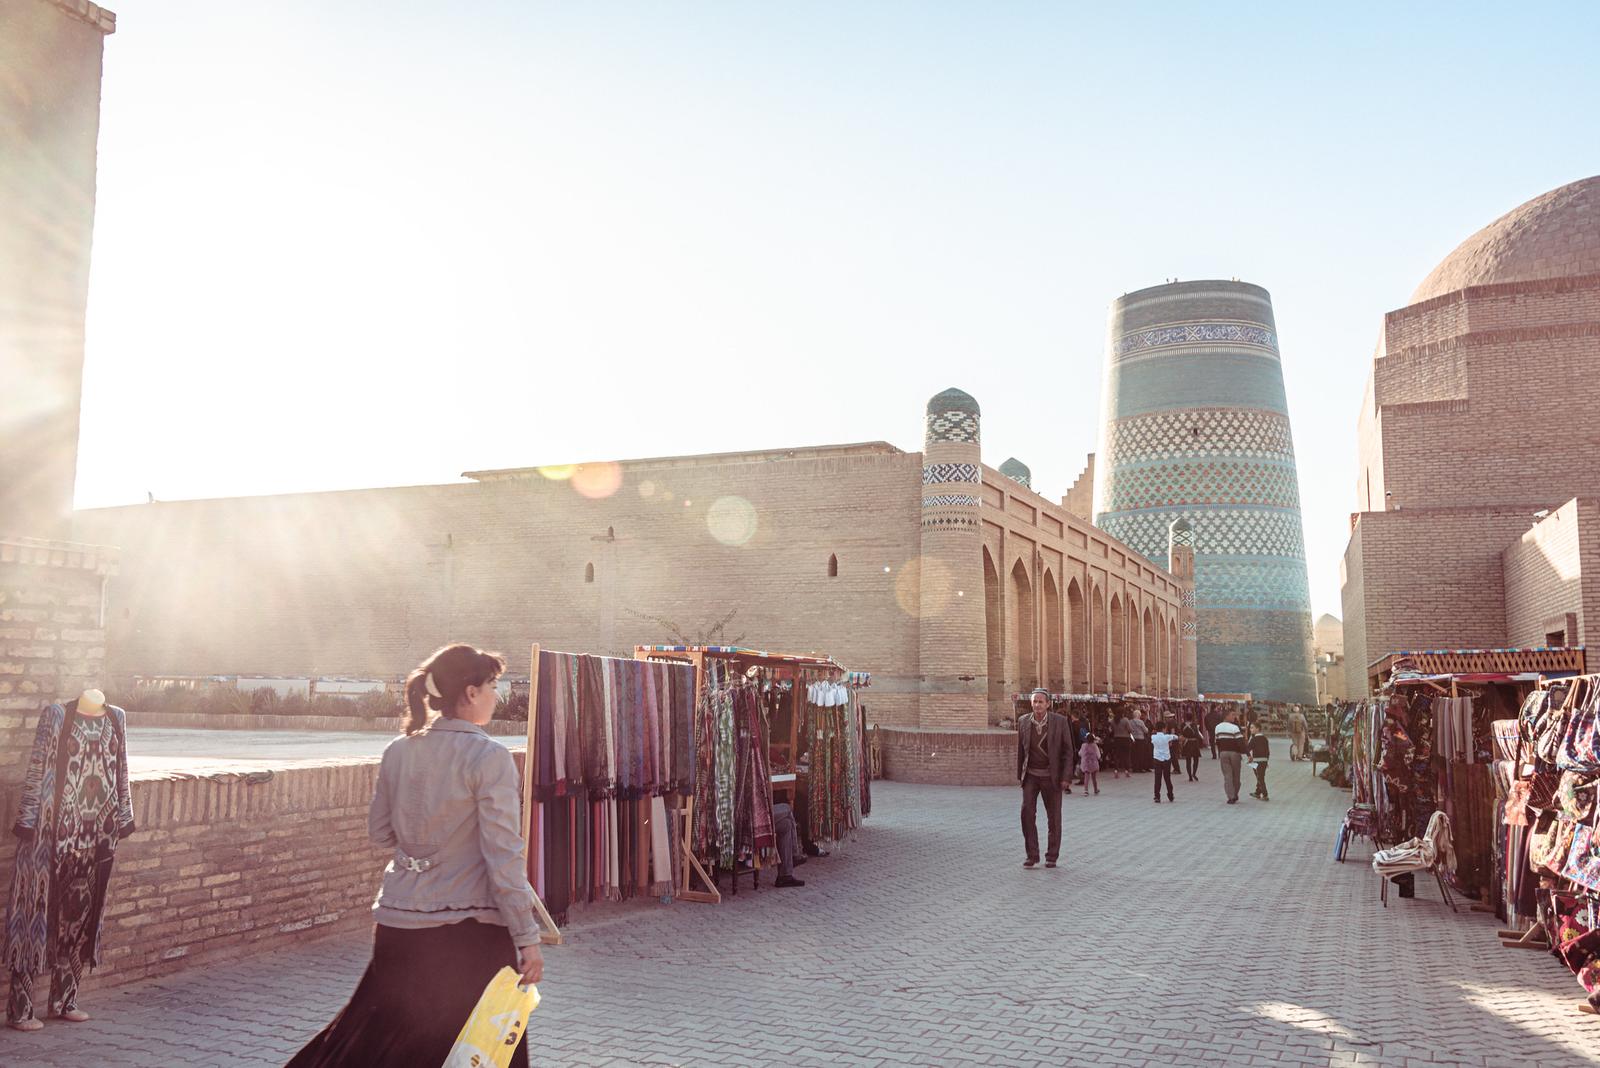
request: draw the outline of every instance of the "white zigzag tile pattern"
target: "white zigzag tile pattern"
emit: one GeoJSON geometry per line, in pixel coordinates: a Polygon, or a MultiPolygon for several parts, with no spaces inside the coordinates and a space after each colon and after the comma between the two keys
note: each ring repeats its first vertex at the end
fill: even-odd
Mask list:
{"type": "Polygon", "coordinates": [[[981,482],[981,471],[978,465],[963,463],[937,463],[923,466],[922,481],[924,485],[967,482],[976,483],[981,482]]]}
{"type": "Polygon", "coordinates": [[[927,508],[949,506],[978,506],[981,500],[978,496],[970,494],[940,494],[922,497],[922,507],[927,508]]]}
{"type": "Polygon", "coordinates": [[[1122,511],[1184,504],[1259,505],[1297,509],[1300,505],[1295,469],[1282,463],[1220,458],[1183,462],[1175,461],[1131,468],[1120,465],[1109,473],[1105,495],[1106,511],[1122,511]]]}

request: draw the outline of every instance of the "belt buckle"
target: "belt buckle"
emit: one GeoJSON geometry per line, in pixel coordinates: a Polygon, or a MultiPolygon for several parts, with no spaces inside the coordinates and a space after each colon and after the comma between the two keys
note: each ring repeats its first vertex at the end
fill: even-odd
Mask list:
{"type": "Polygon", "coordinates": [[[421,873],[431,868],[432,864],[431,858],[419,859],[406,855],[402,867],[406,870],[421,873]]]}

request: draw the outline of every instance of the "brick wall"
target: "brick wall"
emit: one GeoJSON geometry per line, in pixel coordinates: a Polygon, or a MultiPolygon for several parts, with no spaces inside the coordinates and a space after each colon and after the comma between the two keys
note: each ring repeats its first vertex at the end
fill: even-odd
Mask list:
{"type": "Polygon", "coordinates": [[[95,202],[97,141],[104,36],[113,31],[115,16],[94,5],[18,0],[0,0],[0,130],[5,130],[5,148],[0,154],[0,380],[6,389],[6,417],[0,425],[0,534],[64,536],[74,490],[86,311],[95,202]]]}
{"type": "MultiPolygon", "coordinates": [[[[197,776],[139,776],[133,785],[135,819],[140,829],[120,846],[108,897],[102,937],[103,963],[90,983],[116,985],[254,951],[268,951],[286,940],[371,927],[371,908],[389,854],[368,842],[366,818],[379,764],[375,758],[285,770],[197,776]]],[[[520,770],[523,753],[514,751],[520,770]]]]}
{"type": "MultiPolygon", "coordinates": [[[[786,651],[828,653],[849,667],[873,672],[873,713],[884,725],[966,727],[984,724],[987,681],[981,549],[976,532],[923,535],[922,456],[879,444],[629,462],[609,469],[610,483],[582,474],[561,481],[530,472],[489,472],[477,483],[143,505],[77,513],[78,534],[122,546],[122,570],[108,588],[111,669],[120,674],[256,674],[398,677],[442,642],[463,639],[507,653],[514,672],[526,673],[528,645],[628,656],[635,644],[687,636],[786,651]],[[941,598],[926,580],[935,568],[949,577],[941,598]]],[[[1085,623],[1070,617],[1073,591],[1087,603],[1090,584],[1136,603],[1164,623],[1174,618],[1181,589],[1171,576],[1045,498],[1006,479],[995,521],[1016,537],[1011,548],[1040,547],[1034,635],[1051,646],[1039,656],[1065,681],[1085,623]],[[1056,598],[1044,597],[1046,571],[1056,598]]]]}
{"type": "Polygon", "coordinates": [[[1563,639],[1572,644],[1589,644],[1592,638],[1600,638],[1592,629],[1600,619],[1600,604],[1595,598],[1600,586],[1600,502],[1587,498],[1570,500],[1526,532],[1503,552],[1508,645],[1515,646],[1538,646],[1547,644],[1547,635],[1556,630],[1566,631],[1568,615],[1573,617],[1577,628],[1563,639]]]}
{"type": "Polygon", "coordinates": [[[880,728],[880,743],[883,751],[885,777],[894,781],[948,785],[1014,785],[1016,781],[1016,732],[1012,730],[923,730],[880,728]]]}
{"type": "Polygon", "coordinates": [[[1532,512],[1526,509],[1463,508],[1442,510],[1365,513],[1360,517],[1358,556],[1346,551],[1347,577],[1358,566],[1360,573],[1359,605],[1347,591],[1345,602],[1347,676],[1355,692],[1365,692],[1365,669],[1371,661],[1395,651],[1435,648],[1493,648],[1506,644],[1505,590],[1502,551],[1532,525],[1532,512]]]}
{"type": "Polygon", "coordinates": [[[53,701],[70,699],[100,681],[105,657],[104,633],[100,626],[101,583],[116,568],[116,554],[102,547],[22,538],[0,538],[0,888],[9,888],[16,843],[8,831],[14,820],[39,711],[53,701]]]}

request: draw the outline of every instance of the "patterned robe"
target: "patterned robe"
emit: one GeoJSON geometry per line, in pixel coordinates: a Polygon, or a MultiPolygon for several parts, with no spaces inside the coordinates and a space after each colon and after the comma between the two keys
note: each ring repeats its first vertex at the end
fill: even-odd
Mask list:
{"type": "Polygon", "coordinates": [[[134,831],[126,749],[125,712],[107,705],[97,741],[81,752],[74,742],[77,701],[51,705],[41,714],[31,754],[18,818],[13,830],[19,841],[6,919],[5,963],[13,970],[34,976],[74,958],[91,966],[99,963],[98,935],[105,894],[117,843],[134,831]],[[63,793],[73,783],[74,796],[64,805],[63,793]]]}

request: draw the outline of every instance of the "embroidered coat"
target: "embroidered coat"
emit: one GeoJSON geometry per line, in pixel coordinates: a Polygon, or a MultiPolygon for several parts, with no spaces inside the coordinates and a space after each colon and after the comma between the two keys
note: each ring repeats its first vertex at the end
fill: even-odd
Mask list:
{"type": "Polygon", "coordinates": [[[98,930],[116,844],[134,831],[126,747],[125,712],[108,704],[105,715],[112,733],[110,746],[115,762],[114,819],[104,822],[94,841],[96,871],[92,910],[87,927],[92,933],[86,946],[63,947],[52,929],[52,880],[56,866],[61,783],[66,771],[62,740],[70,736],[77,713],[77,700],[48,706],[40,716],[25,780],[19,813],[12,831],[19,840],[6,919],[4,962],[12,970],[38,975],[56,964],[58,956],[75,948],[89,965],[99,964],[98,930]]]}

